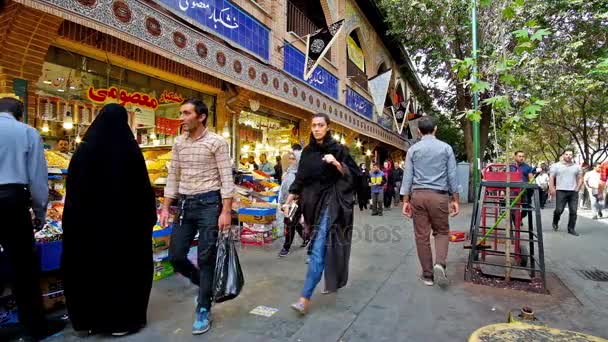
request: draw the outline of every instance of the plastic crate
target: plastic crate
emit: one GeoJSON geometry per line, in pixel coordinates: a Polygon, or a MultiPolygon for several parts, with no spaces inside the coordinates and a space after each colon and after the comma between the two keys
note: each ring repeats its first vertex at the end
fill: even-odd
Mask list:
{"type": "Polygon", "coordinates": [[[60,269],[61,265],[62,247],[62,241],[51,241],[53,242],[36,243],[37,251],[40,258],[40,264],[42,272],[46,272],[60,269]]]}

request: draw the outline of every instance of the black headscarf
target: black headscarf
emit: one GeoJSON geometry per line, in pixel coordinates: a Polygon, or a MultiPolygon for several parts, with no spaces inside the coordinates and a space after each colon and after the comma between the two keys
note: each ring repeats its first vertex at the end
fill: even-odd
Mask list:
{"type": "Polygon", "coordinates": [[[156,219],[156,203],[143,156],[128,124],[128,115],[124,107],[117,104],[109,104],[103,108],[85,135],[82,142],[71,160],[68,172],[66,197],[63,222],[64,236],[63,266],[66,303],[74,328],[78,330],[123,331],[145,324],[147,305],[152,282],[153,266],[152,262],[151,235],[156,219]]]}

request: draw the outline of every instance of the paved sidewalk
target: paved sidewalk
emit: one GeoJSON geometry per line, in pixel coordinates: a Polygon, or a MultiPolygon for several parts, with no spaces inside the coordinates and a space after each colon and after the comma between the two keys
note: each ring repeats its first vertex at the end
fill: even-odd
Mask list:
{"type": "MultiPolygon", "coordinates": [[[[312,313],[305,317],[299,317],[288,306],[298,298],[306,270],[304,250],[296,247],[301,241],[295,239],[293,252],[286,258],[277,258],[280,242],[268,247],[245,247],[239,251],[246,278],[246,288],[238,299],[215,306],[212,310],[214,320],[212,330],[205,335],[196,337],[191,335],[195,289],[178,275],[155,283],[149,308],[149,325],[138,334],[119,339],[123,341],[354,341],[465,341],[474,330],[484,325],[506,321],[508,311],[526,305],[533,307],[544,322],[554,327],[579,331],[608,338],[608,283],[585,280],[573,270],[583,268],[596,268],[608,271],[608,225],[580,216],[578,223],[579,238],[566,235],[565,229],[554,233],[549,225],[553,209],[543,210],[547,269],[556,275],[550,277],[549,287],[551,295],[532,294],[511,290],[496,289],[465,283],[462,278],[467,252],[462,248],[463,242],[450,245],[448,270],[452,285],[445,291],[424,285],[418,280],[419,266],[414,243],[412,223],[401,216],[399,209],[392,209],[380,217],[371,217],[368,212],[357,212],[349,284],[336,295],[321,296],[322,283],[313,297],[312,313]],[[260,304],[279,309],[275,315],[269,318],[252,315],[250,311],[260,304]]],[[[462,214],[452,221],[453,230],[468,231],[471,206],[464,206],[462,214]]],[[[69,329],[63,335],[47,341],[79,341],[69,329]]],[[[87,341],[106,340],[99,337],[89,337],[87,341]]]]}

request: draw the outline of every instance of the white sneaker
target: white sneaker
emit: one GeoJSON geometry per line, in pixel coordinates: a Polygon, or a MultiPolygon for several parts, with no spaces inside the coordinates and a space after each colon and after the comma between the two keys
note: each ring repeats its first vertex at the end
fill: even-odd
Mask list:
{"type": "Polygon", "coordinates": [[[434,283],[433,279],[432,279],[421,277],[420,280],[427,286],[433,286],[434,284],[434,283]]]}
{"type": "Polygon", "coordinates": [[[448,281],[445,268],[441,265],[440,264],[436,264],[433,269],[434,277],[440,287],[444,288],[448,286],[448,281]]]}

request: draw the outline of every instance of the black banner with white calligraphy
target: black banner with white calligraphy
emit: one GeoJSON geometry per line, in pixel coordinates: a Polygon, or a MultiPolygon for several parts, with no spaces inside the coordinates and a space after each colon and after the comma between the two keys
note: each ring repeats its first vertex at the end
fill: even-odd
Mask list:
{"type": "Polygon", "coordinates": [[[308,80],[317,66],[328,51],[343,27],[344,20],[339,21],[321,29],[307,36],[307,48],[304,72],[304,80],[308,80]]]}

